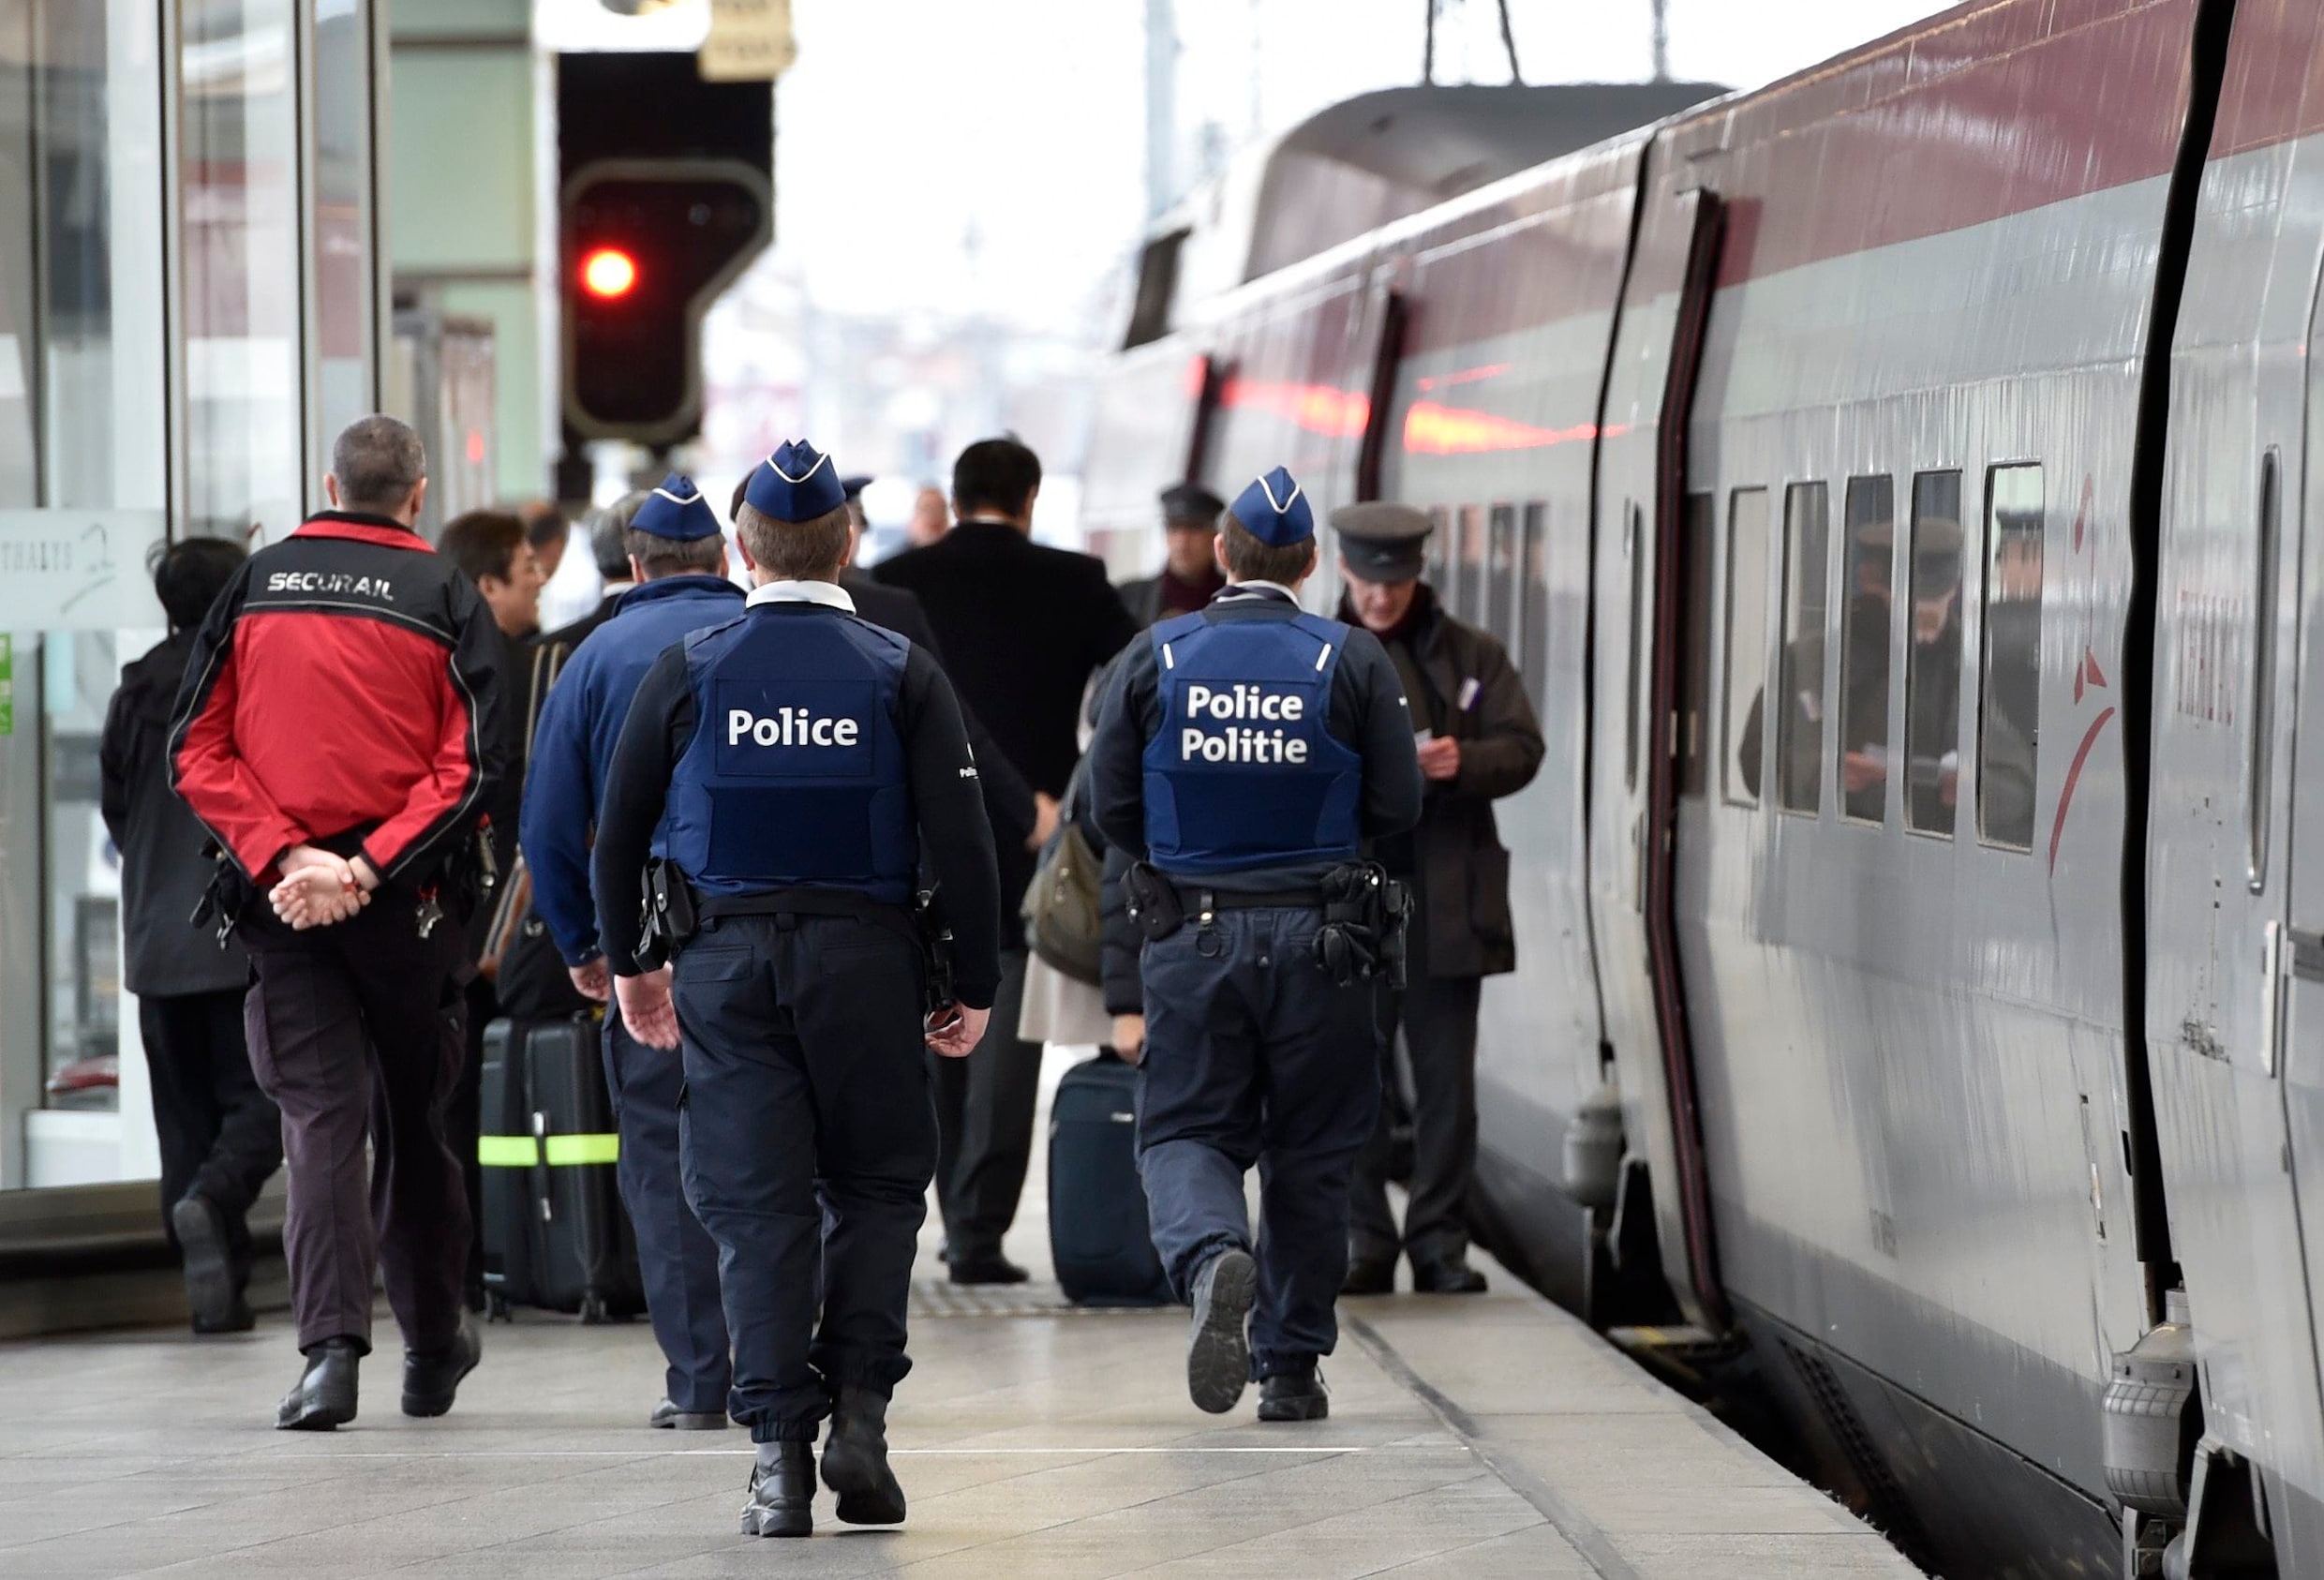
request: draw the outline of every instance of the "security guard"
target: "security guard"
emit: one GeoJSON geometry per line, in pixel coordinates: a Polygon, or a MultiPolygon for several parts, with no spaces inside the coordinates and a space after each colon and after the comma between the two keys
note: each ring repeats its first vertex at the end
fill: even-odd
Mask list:
{"type": "Polygon", "coordinates": [[[679,1142],[687,1198],[717,1245],[735,1377],[729,1409],[759,1446],[741,1529],[763,1537],[809,1535],[818,1423],[832,1416],[822,1471],[845,1523],[894,1524],[906,1503],[887,1463],[884,1416],[894,1386],[908,1371],[905,1321],[910,1273],[938,1145],[923,1046],[961,1058],[977,1043],[1000,976],[998,879],[977,779],[952,690],[928,653],[857,618],[836,580],[850,537],[843,494],[830,457],[794,441],[755,470],[737,518],[738,541],[755,585],[741,617],[664,649],[637,690],[610,768],[591,870],[603,944],[624,1021],[649,1047],[683,1046],[679,1142]],[[945,902],[954,944],[951,984],[930,986],[913,904],[924,856],[945,902]],[[667,972],[642,961],[641,875],[651,887],[657,931],[677,953],[667,972]]]}
{"type": "Polygon", "coordinates": [[[1141,859],[1124,881],[1142,932],[1147,1044],[1139,1100],[1139,1155],[1155,1238],[1175,1289],[1193,1305],[1187,1383],[1196,1406],[1214,1414],[1232,1409],[1255,1371],[1262,1383],[1261,1421],[1318,1420],[1329,1412],[1316,1364],[1335,1346],[1334,1304],[1346,1268],[1350,1169],[1375,1126],[1379,1095],[1374,984],[1354,964],[1392,931],[1371,902],[1378,872],[1357,862],[1364,841],[1410,828],[1420,812],[1422,785],[1409,719],[1393,665],[1370,634],[1301,611],[1295,594],[1317,563],[1312,511],[1290,475],[1279,467],[1242,493],[1225,520],[1216,554],[1229,585],[1205,610],[1163,622],[1126,650],[1106,696],[1092,750],[1095,816],[1109,842],[1141,859]],[[1261,1169],[1261,1223],[1255,1262],[1242,1176],[1261,1169]]]}
{"type": "Polygon", "coordinates": [[[1159,497],[1165,531],[1166,563],[1157,574],[1122,584],[1118,589],[1123,602],[1142,629],[1164,619],[1202,609],[1223,588],[1226,580],[1217,563],[1215,546],[1225,502],[1199,483],[1182,482],[1164,489],[1159,497]]]}
{"type": "MultiPolygon", "coordinates": [[[[534,902],[580,994],[603,1004],[611,992],[589,879],[589,848],[615,748],[633,694],[659,653],[694,631],[729,622],[743,611],[743,593],[728,576],[721,521],[691,478],[673,473],[640,502],[626,531],[627,571],[634,585],[620,594],[612,618],[580,643],[549,693],[538,723],[519,832],[533,880],[534,902]]],[[[684,1200],[678,1156],[680,1070],[669,1054],[643,1046],[613,1013],[605,1020],[603,1057],[619,1143],[618,1177],[635,1234],[648,1316],[667,1364],[665,1394],[648,1417],[654,1428],[723,1429],[731,1374],[727,1333],[720,1300],[717,1248],[684,1200]]]]}
{"type": "Polygon", "coordinates": [[[1381,842],[1377,855],[1390,875],[1409,882],[1415,904],[1407,980],[1387,1019],[1404,1029],[1413,1084],[1414,1163],[1403,1232],[1399,1235],[1388,1196],[1391,1141],[1386,1117],[1358,1162],[1352,1201],[1353,1241],[1345,1293],[1384,1293],[1393,1289],[1399,1249],[1410,1259],[1414,1289],[1432,1293],[1482,1293],[1486,1278],[1468,1264],[1466,1208],[1476,1158],[1475,1053],[1482,977],[1514,970],[1516,951],[1508,890],[1509,864],[1497,834],[1491,802],[1530,783],[1545,753],[1542,737],[1519,675],[1499,640],[1445,612],[1422,576],[1432,520],[1408,505],[1378,500],[1343,506],[1332,513],[1346,586],[1339,618],[1378,636],[1394,664],[1411,708],[1426,792],[1421,822],[1410,834],[1381,842]]]}

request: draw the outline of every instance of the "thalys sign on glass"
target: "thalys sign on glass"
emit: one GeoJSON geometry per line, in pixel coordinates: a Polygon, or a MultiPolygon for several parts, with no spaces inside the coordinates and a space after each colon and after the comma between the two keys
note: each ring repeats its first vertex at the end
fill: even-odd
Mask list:
{"type": "Polygon", "coordinates": [[[18,631],[89,631],[165,625],[145,565],[147,552],[165,538],[164,514],[159,510],[0,509],[0,629],[18,631]]]}
{"type": "Polygon", "coordinates": [[[695,52],[702,79],[710,82],[773,81],[796,59],[791,0],[538,0],[532,32],[539,47],[561,52],[695,52]]]}

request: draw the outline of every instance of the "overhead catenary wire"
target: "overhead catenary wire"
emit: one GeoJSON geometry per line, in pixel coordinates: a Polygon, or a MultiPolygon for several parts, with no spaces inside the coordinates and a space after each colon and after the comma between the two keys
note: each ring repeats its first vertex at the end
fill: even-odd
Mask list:
{"type": "Polygon", "coordinates": [[[1498,0],[1497,6],[1500,32],[1508,60],[1512,85],[1522,85],[1523,80],[1512,23],[1508,0],[1498,0]]]}

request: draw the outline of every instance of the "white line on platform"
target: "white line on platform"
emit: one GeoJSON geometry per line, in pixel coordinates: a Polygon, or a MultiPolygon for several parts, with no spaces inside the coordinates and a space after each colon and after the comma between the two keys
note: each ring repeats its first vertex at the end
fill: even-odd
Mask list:
{"type": "MultiPolygon", "coordinates": [[[[1465,1445],[1454,1442],[1361,1445],[1166,1447],[1001,1447],[890,1448],[890,1456],[1067,1456],[1202,1454],[1222,1455],[1340,1455],[1367,1453],[1425,1451],[1467,1453],[1465,1445]]],[[[708,1457],[749,1455],[754,1448],[710,1449],[348,1451],[316,1455],[318,1461],[347,1459],[573,1458],[708,1457]]]]}

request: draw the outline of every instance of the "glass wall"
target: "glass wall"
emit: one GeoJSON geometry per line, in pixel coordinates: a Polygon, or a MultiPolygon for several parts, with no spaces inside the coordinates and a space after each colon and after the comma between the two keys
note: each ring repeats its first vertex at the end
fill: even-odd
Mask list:
{"type": "Polygon", "coordinates": [[[377,262],[372,246],[373,0],[0,0],[0,1187],[141,1177],[157,1164],[134,1004],[122,994],[118,862],[98,813],[97,739],[121,668],[167,634],[145,572],[146,554],[165,539],[206,532],[271,542],[296,526],[320,478],[304,436],[331,429],[374,404],[377,262]]]}

